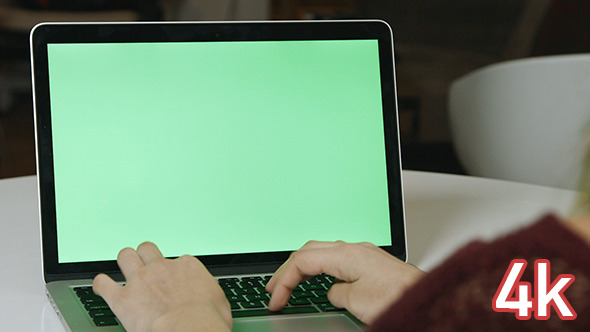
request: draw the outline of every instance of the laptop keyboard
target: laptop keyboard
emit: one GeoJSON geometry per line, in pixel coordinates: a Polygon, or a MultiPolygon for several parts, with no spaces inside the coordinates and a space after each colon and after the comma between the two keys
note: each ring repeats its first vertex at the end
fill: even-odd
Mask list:
{"type": "MultiPolygon", "coordinates": [[[[334,278],[330,276],[321,274],[301,283],[293,291],[291,297],[286,307],[281,312],[272,312],[267,309],[270,295],[264,288],[271,276],[254,276],[219,278],[218,281],[230,303],[233,317],[249,317],[282,314],[294,314],[339,311],[343,310],[330,304],[327,298],[327,291],[334,282],[334,278]]],[[[97,326],[111,326],[120,324],[104,300],[93,292],[91,286],[75,287],[74,291],[97,326]]]]}
{"type": "Polygon", "coordinates": [[[114,314],[109,307],[102,297],[99,296],[94,293],[91,286],[85,286],[81,287],[75,287],[74,291],[84,306],[87,311],[94,322],[96,326],[109,326],[120,325],[114,314]]]}

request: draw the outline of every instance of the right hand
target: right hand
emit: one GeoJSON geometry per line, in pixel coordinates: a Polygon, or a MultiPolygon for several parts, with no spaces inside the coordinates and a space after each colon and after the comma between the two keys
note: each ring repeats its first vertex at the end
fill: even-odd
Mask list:
{"type": "Polygon", "coordinates": [[[328,298],[334,306],[345,308],[366,324],[371,324],[378,316],[401,296],[406,289],[422,277],[425,273],[417,268],[401,261],[373,244],[367,243],[324,242],[310,241],[299,250],[293,253],[290,257],[275,273],[265,288],[272,294],[268,309],[275,311],[281,310],[286,304],[292,291],[301,281],[318,274],[325,273],[334,276],[337,281],[328,292],[328,298]]]}

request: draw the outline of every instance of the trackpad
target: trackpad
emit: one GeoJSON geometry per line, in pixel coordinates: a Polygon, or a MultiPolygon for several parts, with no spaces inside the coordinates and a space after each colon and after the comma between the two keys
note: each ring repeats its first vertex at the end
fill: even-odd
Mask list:
{"type": "Polygon", "coordinates": [[[361,331],[364,329],[356,324],[349,318],[345,315],[341,314],[335,315],[327,315],[300,317],[266,317],[242,319],[234,320],[232,332],[248,332],[252,331],[261,332],[266,331],[299,332],[304,331],[308,332],[319,331],[326,332],[361,331]]]}

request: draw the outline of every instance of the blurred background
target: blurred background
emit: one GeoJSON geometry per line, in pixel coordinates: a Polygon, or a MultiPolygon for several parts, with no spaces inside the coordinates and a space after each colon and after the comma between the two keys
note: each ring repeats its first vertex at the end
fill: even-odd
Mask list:
{"type": "Polygon", "coordinates": [[[403,169],[408,169],[463,174],[464,170],[457,158],[453,148],[448,120],[447,95],[451,82],[467,73],[490,64],[512,59],[546,55],[581,53],[590,51],[590,2],[569,0],[464,0],[442,1],[420,0],[161,0],[0,0],[0,178],[35,174],[34,139],[28,41],[28,32],[36,23],[44,21],[96,21],[191,20],[334,19],[379,18],[387,21],[394,30],[403,169]]]}

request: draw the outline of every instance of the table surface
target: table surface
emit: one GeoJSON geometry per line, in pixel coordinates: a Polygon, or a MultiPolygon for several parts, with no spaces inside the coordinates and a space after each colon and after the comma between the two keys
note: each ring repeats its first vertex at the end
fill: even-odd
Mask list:
{"type": "MultiPolygon", "coordinates": [[[[546,212],[551,212],[564,216],[576,198],[576,193],[572,191],[512,182],[474,177],[411,171],[403,171],[409,262],[425,270],[429,270],[462,245],[473,239],[490,239],[530,223],[546,212]]],[[[0,180],[0,223],[2,230],[0,237],[1,266],[0,271],[0,293],[2,297],[0,304],[0,315],[1,329],[8,331],[65,331],[45,296],[42,275],[36,180],[34,176],[9,179],[0,180]]]]}

